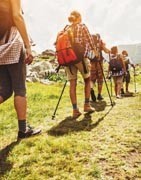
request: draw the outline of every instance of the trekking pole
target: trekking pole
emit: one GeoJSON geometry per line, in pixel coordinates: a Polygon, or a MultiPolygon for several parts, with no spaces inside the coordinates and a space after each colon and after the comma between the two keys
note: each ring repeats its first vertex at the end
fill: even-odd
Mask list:
{"type": "Polygon", "coordinates": [[[55,118],[56,112],[58,108],[60,101],[66,86],[67,82],[67,80],[66,80],[62,90],[58,101],[56,107],[52,116],[52,120],[55,118]]]}
{"type": "Polygon", "coordinates": [[[136,87],[136,76],[135,78],[136,74],[135,69],[134,67],[134,84],[135,94],[137,92],[136,87]]]}
{"type": "MultiPolygon", "coordinates": [[[[113,96],[113,92],[112,88],[113,90],[112,84],[112,80],[111,76],[107,78],[110,80],[110,86],[111,94],[111,98],[113,96]]],[[[105,63],[106,62],[109,64],[108,60],[105,59],[105,63]]],[[[110,56],[110,55],[109,54],[109,56],[110,56]]],[[[110,60],[110,57],[109,58],[110,60]]]]}
{"type": "Polygon", "coordinates": [[[112,85],[112,78],[110,76],[110,81],[111,93],[111,98],[113,96],[112,85]]]}
{"type": "Polygon", "coordinates": [[[101,69],[104,80],[107,90],[111,104],[111,106],[114,106],[115,104],[115,102],[113,102],[111,97],[110,94],[108,86],[106,80],[103,70],[102,66],[100,62],[101,61],[98,61],[101,69]]]}

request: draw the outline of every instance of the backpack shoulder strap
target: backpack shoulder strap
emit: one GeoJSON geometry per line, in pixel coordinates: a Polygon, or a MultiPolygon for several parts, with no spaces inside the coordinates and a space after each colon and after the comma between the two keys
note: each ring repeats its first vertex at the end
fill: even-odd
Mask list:
{"type": "Polygon", "coordinates": [[[118,60],[122,63],[123,63],[123,59],[122,59],[120,54],[117,55],[117,60],[118,60]]]}
{"type": "Polygon", "coordinates": [[[70,26],[71,25],[66,25],[63,30],[66,31],[70,26]]]}
{"type": "Polygon", "coordinates": [[[120,59],[120,54],[118,54],[117,57],[117,59],[120,59]]]}

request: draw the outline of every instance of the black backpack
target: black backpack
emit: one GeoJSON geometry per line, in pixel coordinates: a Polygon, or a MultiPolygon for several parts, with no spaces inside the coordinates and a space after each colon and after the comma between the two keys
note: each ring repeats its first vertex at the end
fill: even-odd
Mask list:
{"type": "Polygon", "coordinates": [[[10,2],[9,0],[0,0],[0,40],[3,38],[7,31],[11,32],[10,31],[11,27],[13,24],[12,16],[12,12],[10,2]]]}
{"type": "Polygon", "coordinates": [[[123,68],[121,60],[119,54],[117,57],[113,56],[115,57],[110,57],[109,65],[110,67],[110,71],[115,72],[123,71],[122,70],[123,68]]]}

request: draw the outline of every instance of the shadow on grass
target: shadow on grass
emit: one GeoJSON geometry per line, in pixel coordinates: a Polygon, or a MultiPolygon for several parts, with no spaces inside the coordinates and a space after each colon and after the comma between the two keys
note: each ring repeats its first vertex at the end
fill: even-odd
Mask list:
{"type": "Polygon", "coordinates": [[[105,110],[106,105],[107,105],[106,101],[98,101],[96,102],[91,102],[91,106],[94,107],[97,112],[105,110]]]}
{"type": "Polygon", "coordinates": [[[129,92],[122,95],[122,97],[126,98],[131,97],[135,97],[136,95],[136,94],[132,92],[129,92]]]}
{"type": "Polygon", "coordinates": [[[72,119],[72,117],[68,117],[66,118],[57,125],[58,126],[52,127],[49,131],[48,129],[48,134],[54,136],[62,136],[68,134],[72,132],[87,131],[91,131],[92,129],[97,127],[101,121],[103,121],[105,117],[109,114],[113,107],[111,107],[105,114],[94,123],[92,123],[91,114],[87,114],[87,113],[85,114],[83,119],[80,121],[75,120],[77,119],[72,119]]]}
{"type": "Polygon", "coordinates": [[[20,141],[15,141],[11,143],[2,149],[0,151],[0,177],[4,175],[6,172],[11,170],[13,166],[13,164],[9,161],[7,159],[10,153],[15,146],[19,144],[20,141]]]}

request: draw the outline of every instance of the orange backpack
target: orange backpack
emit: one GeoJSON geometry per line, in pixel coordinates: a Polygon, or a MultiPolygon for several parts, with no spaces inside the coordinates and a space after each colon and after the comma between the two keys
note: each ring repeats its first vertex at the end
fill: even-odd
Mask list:
{"type": "Polygon", "coordinates": [[[64,29],[64,30],[59,33],[58,32],[56,43],[56,52],[57,58],[59,65],[64,66],[69,66],[77,63],[81,60],[78,58],[77,58],[76,54],[72,46],[72,37],[73,32],[71,30],[70,26],[67,25],[64,29]]]}

